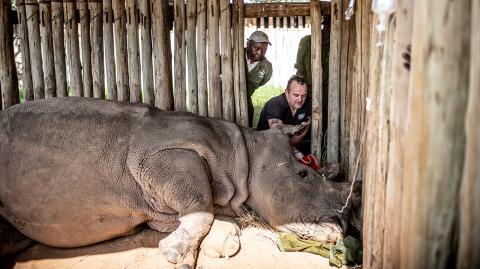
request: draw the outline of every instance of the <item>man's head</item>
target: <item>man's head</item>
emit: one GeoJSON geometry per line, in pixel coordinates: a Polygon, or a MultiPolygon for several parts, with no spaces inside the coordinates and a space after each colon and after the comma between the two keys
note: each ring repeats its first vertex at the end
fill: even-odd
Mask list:
{"type": "Polygon", "coordinates": [[[264,58],[269,44],[272,45],[269,41],[268,36],[267,34],[261,31],[256,31],[251,34],[251,35],[247,40],[247,57],[250,61],[255,62],[262,60],[264,58]]]}
{"type": "Polygon", "coordinates": [[[287,84],[287,89],[286,87],[285,92],[286,98],[288,103],[291,108],[297,110],[301,108],[305,102],[307,95],[307,86],[305,81],[303,77],[297,75],[293,75],[289,80],[287,84]]]}

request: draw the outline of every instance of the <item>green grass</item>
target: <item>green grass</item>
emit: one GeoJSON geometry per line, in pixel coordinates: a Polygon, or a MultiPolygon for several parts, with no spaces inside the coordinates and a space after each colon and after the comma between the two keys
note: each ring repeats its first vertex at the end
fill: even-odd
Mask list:
{"type": "Polygon", "coordinates": [[[254,94],[252,96],[252,100],[254,107],[254,112],[253,127],[256,127],[258,122],[260,113],[265,103],[273,97],[277,96],[285,91],[284,90],[284,89],[280,87],[267,86],[263,86],[255,90],[254,94]]]}

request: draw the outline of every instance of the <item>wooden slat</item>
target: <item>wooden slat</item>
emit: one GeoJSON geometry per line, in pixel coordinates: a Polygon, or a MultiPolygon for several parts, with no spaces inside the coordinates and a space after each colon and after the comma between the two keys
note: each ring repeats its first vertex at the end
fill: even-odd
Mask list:
{"type": "Polygon", "coordinates": [[[40,10],[40,26],[41,46],[43,58],[42,60],[44,73],[45,85],[45,97],[47,98],[56,96],[55,72],[54,65],[54,56],[52,34],[52,30],[51,15],[52,17],[51,7],[50,3],[44,2],[39,4],[40,10]]]}
{"type": "Polygon", "coordinates": [[[185,2],[182,0],[174,0],[174,107],[176,111],[184,111],[186,108],[186,90],[185,67],[186,69],[185,60],[186,51],[185,44],[185,2]]]}
{"type": "Polygon", "coordinates": [[[23,79],[23,85],[25,100],[28,101],[34,99],[33,89],[33,85],[31,69],[31,65],[29,49],[29,40],[27,22],[27,18],[25,6],[21,3],[25,3],[25,0],[20,0],[17,10],[20,24],[21,24],[20,36],[21,44],[22,55],[23,79]]]}
{"type": "Polygon", "coordinates": [[[66,28],[66,47],[69,70],[70,70],[70,87],[73,89],[72,94],[74,96],[83,96],[83,87],[81,69],[79,41],[78,24],[75,9],[76,11],[76,6],[74,2],[64,2],[64,11],[66,22],[65,26],[66,28]]]}
{"type": "Polygon", "coordinates": [[[39,24],[39,9],[38,5],[34,5],[36,2],[36,0],[27,0],[26,11],[27,24],[28,32],[29,48],[33,87],[34,99],[43,99],[45,95],[44,90],[44,82],[42,62],[41,49],[40,33],[39,24]]]}
{"type": "Polygon", "coordinates": [[[77,5],[79,12],[80,18],[81,40],[81,46],[83,82],[83,87],[84,89],[83,96],[88,97],[93,97],[93,89],[92,72],[91,53],[90,30],[90,16],[87,2],[83,1],[78,1],[77,5]]]}
{"type": "Polygon", "coordinates": [[[91,43],[92,53],[91,57],[92,69],[93,95],[94,98],[105,98],[105,90],[104,67],[103,40],[103,25],[102,2],[89,2],[89,5],[91,17],[91,29],[92,33],[91,37],[92,45],[91,43]]]}
{"type": "Polygon", "coordinates": [[[147,104],[153,105],[155,104],[154,93],[153,73],[152,54],[152,38],[151,40],[152,19],[150,7],[151,5],[150,0],[141,0],[140,12],[141,24],[140,28],[141,46],[141,59],[142,57],[141,63],[143,87],[143,102],[147,104]]]}
{"type": "Polygon", "coordinates": [[[171,60],[170,37],[167,23],[168,13],[168,0],[162,0],[158,1],[152,1],[153,27],[152,31],[154,48],[154,61],[153,59],[154,67],[154,79],[155,105],[162,109],[171,110],[173,106],[173,92],[171,66],[171,60]]]}
{"type": "Polygon", "coordinates": [[[115,63],[114,46],[111,45],[114,44],[113,29],[113,21],[114,17],[112,7],[112,0],[103,0],[103,42],[105,58],[106,76],[108,95],[108,100],[118,100],[117,89],[116,76],[115,63]]]}
{"type": "Polygon", "coordinates": [[[244,126],[248,126],[248,112],[246,82],[245,65],[244,42],[244,0],[237,0],[233,2],[235,6],[234,32],[235,36],[234,51],[234,86],[236,117],[236,123],[244,126]]]}
{"type": "Polygon", "coordinates": [[[126,19],[125,0],[113,0],[112,5],[113,6],[115,47],[115,58],[116,66],[117,74],[116,72],[117,92],[117,96],[119,101],[127,101],[130,99],[128,77],[128,65],[126,29],[126,19]]]}
{"type": "Polygon", "coordinates": [[[234,121],[235,117],[235,107],[234,102],[233,83],[232,79],[233,75],[232,56],[232,46],[231,23],[231,14],[232,14],[229,3],[229,0],[220,0],[221,36],[221,55],[222,85],[223,107],[223,119],[230,121],[234,121]]]}
{"type": "Polygon", "coordinates": [[[467,111],[465,125],[466,133],[465,162],[459,197],[459,215],[459,245],[457,261],[457,269],[480,268],[480,255],[477,254],[480,247],[480,216],[480,112],[480,75],[480,54],[478,49],[480,46],[480,31],[477,26],[480,19],[480,1],[472,1],[471,35],[469,91],[467,111]]]}
{"type": "MultiPolygon", "coordinates": [[[[470,49],[470,24],[478,25],[478,21],[471,22],[471,1],[426,0],[415,1],[412,44],[411,94],[407,114],[407,124],[405,144],[405,160],[403,168],[404,195],[402,206],[401,268],[447,268],[456,251],[456,233],[459,210],[466,210],[459,207],[459,192],[465,155],[465,117],[469,85],[470,49]]],[[[473,238],[467,240],[479,240],[473,238]]]]}
{"type": "Polygon", "coordinates": [[[198,114],[202,116],[208,116],[208,106],[207,83],[207,75],[206,40],[207,8],[206,4],[206,0],[197,0],[197,65],[198,87],[198,114]]]}
{"type": "Polygon", "coordinates": [[[10,11],[11,7],[9,1],[1,1],[0,4],[0,92],[1,96],[0,98],[1,102],[0,109],[5,109],[19,102],[18,97],[18,81],[15,64],[13,44],[13,24],[11,20],[10,11]]]}
{"type": "Polygon", "coordinates": [[[137,0],[127,0],[126,7],[127,29],[127,37],[128,57],[128,61],[129,69],[128,67],[129,83],[130,96],[129,98],[131,102],[141,102],[141,98],[140,93],[141,89],[140,66],[139,44],[138,27],[138,8],[136,4],[137,0]]]}
{"type": "Polygon", "coordinates": [[[51,5],[52,15],[51,13],[52,29],[53,48],[54,58],[55,82],[56,88],[56,97],[63,97],[67,96],[67,82],[66,59],[65,49],[64,28],[64,17],[63,4],[60,2],[52,2],[51,5]]]}
{"type": "MultiPolygon", "coordinates": [[[[245,4],[244,14],[245,18],[270,17],[279,17],[302,16],[310,16],[310,8],[311,8],[309,3],[251,3],[249,4],[245,4]]],[[[321,15],[330,15],[330,1],[320,1],[321,15]]]]}
{"type": "Polygon", "coordinates": [[[187,60],[188,88],[188,101],[189,99],[188,111],[194,113],[198,113],[198,88],[197,77],[196,46],[196,42],[197,6],[197,0],[189,0],[186,7],[187,25],[186,47],[187,49],[187,60]]]}
{"type": "Polygon", "coordinates": [[[207,11],[208,19],[207,18],[208,25],[208,75],[209,85],[208,89],[209,103],[209,111],[208,113],[209,117],[222,118],[222,101],[220,79],[220,60],[219,37],[219,4],[218,0],[207,0],[208,13],[207,11]]]}
{"type": "Polygon", "coordinates": [[[311,153],[316,156],[319,161],[321,159],[322,143],[322,80],[322,64],[321,60],[322,46],[322,38],[321,23],[322,17],[319,1],[311,1],[310,5],[312,24],[311,46],[312,72],[316,76],[312,76],[312,103],[311,146],[311,153]]]}

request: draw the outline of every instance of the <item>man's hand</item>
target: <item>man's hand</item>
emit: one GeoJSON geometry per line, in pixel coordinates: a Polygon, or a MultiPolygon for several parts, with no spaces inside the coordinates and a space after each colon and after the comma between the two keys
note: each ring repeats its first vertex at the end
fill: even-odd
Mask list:
{"type": "Polygon", "coordinates": [[[283,125],[283,121],[279,119],[268,119],[268,123],[270,128],[275,128],[283,125]]]}

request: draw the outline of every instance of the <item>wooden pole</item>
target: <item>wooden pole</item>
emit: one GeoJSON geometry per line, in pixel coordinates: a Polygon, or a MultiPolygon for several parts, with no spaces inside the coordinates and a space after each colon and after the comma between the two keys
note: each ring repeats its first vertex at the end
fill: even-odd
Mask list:
{"type": "Polygon", "coordinates": [[[92,71],[91,54],[92,56],[90,37],[90,16],[87,1],[78,1],[78,8],[80,17],[81,39],[81,51],[83,67],[82,69],[83,73],[83,85],[84,89],[83,96],[88,97],[93,97],[93,90],[92,71]]]}
{"type": "Polygon", "coordinates": [[[0,80],[1,104],[0,108],[3,109],[7,108],[19,102],[18,97],[18,83],[14,57],[13,40],[13,26],[10,15],[11,7],[9,1],[0,1],[0,80]]]}
{"type": "Polygon", "coordinates": [[[93,98],[105,98],[105,90],[104,67],[103,40],[103,25],[102,2],[89,2],[89,6],[91,15],[92,46],[91,44],[92,50],[91,58],[92,68],[93,94],[93,98]]]}
{"type": "Polygon", "coordinates": [[[141,41],[142,72],[143,90],[143,99],[144,103],[151,105],[155,105],[154,92],[153,74],[152,53],[152,41],[151,37],[152,21],[150,6],[151,5],[150,0],[142,0],[140,9],[141,27],[140,31],[141,41]]]}
{"type": "Polygon", "coordinates": [[[51,6],[49,2],[43,2],[39,4],[40,8],[40,26],[41,46],[43,58],[42,60],[44,73],[45,83],[45,97],[47,98],[56,96],[55,66],[52,35],[52,23],[51,18],[52,14],[51,10],[51,6]]]}
{"type": "Polygon", "coordinates": [[[113,26],[114,16],[112,8],[112,0],[103,0],[103,22],[104,20],[103,29],[103,41],[105,57],[106,77],[108,92],[108,99],[113,100],[118,100],[117,91],[116,74],[115,65],[114,46],[111,45],[114,44],[113,30],[113,26]]]}
{"type": "Polygon", "coordinates": [[[209,102],[209,110],[208,115],[211,117],[222,118],[222,101],[220,79],[220,59],[219,36],[219,0],[208,0],[208,37],[208,70],[209,86],[208,90],[209,102]]]}
{"type": "Polygon", "coordinates": [[[331,3],[331,14],[335,14],[331,18],[330,41],[329,64],[328,103],[328,118],[327,141],[327,163],[339,163],[339,143],[340,127],[339,123],[340,109],[340,77],[341,69],[340,65],[341,45],[341,24],[343,20],[343,15],[342,0],[333,0],[331,3]]]}
{"type": "Polygon", "coordinates": [[[234,32],[235,36],[234,51],[234,86],[236,117],[236,123],[244,126],[248,126],[248,118],[247,97],[246,82],[245,65],[244,42],[244,0],[234,0],[235,7],[234,32]]]}
{"type": "Polygon", "coordinates": [[[67,80],[66,61],[64,31],[64,17],[63,4],[60,2],[52,2],[51,5],[52,15],[51,13],[52,31],[53,46],[54,60],[55,82],[56,88],[56,97],[64,97],[68,95],[67,88],[67,80]]]}
{"type": "MultiPolygon", "coordinates": [[[[249,3],[245,5],[245,18],[271,17],[282,17],[305,16],[310,16],[310,7],[309,3],[249,3]]],[[[326,15],[330,15],[330,1],[320,1],[321,14],[326,15]]]]}
{"type": "Polygon", "coordinates": [[[64,9],[66,20],[66,34],[67,53],[68,65],[70,68],[70,77],[71,81],[70,85],[73,89],[72,96],[83,96],[83,87],[81,70],[80,53],[78,31],[78,23],[76,14],[75,10],[76,10],[75,2],[64,2],[64,9]]]}
{"type": "Polygon", "coordinates": [[[185,46],[185,4],[184,0],[174,0],[174,107],[176,111],[184,111],[186,108],[186,104],[185,99],[186,99],[185,62],[186,49],[185,46]]]}
{"type": "Polygon", "coordinates": [[[129,98],[131,102],[141,102],[141,87],[140,64],[138,26],[138,20],[139,16],[138,12],[138,8],[136,4],[137,0],[127,0],[126,16],[127,22],[127,36],[128,58],[128,69],[130,94],[129,98]]]}
{"type": "Polygon", "coordinates": [[[232,76],[233,76],[232,53],[232,46],[231,23],[231,14],[232,14],[230,9],[229,0],[220,0],[221,36],[221,69],[222,79],[223,113],[223,119],[230,121],[235,121],[235,107],[232,76]]]}
{"type": "Polygon", "coordinates": [[[196,33],[197,11],[197,0],[189,0],[186,7],[187,23],[187,36],[186,40],[187,52],[187,63],[188,71],[187,69],[188,79],[188,99],[189,101],[188,110],[193,113],[198,113],[198,85],[197,80],[196,43],[196,33]]]}
{"type": "Polygon", "coordinates": [[[44,82],[42,62],[41,47],[40,35],[39,22],[39,8],[36,4],[36,0],[26,0],[26,9],[27,23],[28,33],[29,47],[31,68],[32,76],[34,99],[43,99],[45,95],[44,90],[44,82]]]}
{"type": "Polygon", "coordinates": [[[312,107],[311,142],[311,153],[316,156],[319,161],[321,159],[322,147],[322,81],[322,66],[321,55],[322,41],[321,22],[322,18],[319,0],[310,1],[310,8],[311,12],[310,16],[312,21],[312,28],[311,45],[312,73],[316,76],[312,76],[312,107]]]}
{"type": "Polygon", "coordinates": [[[480,54],[478,50],[480,46],[480,32],[477,26],[480,19],[480,1],[472,1],[471,33],[470,82],[465,128],[466,129],[465,162],[459,197],[459,211],[460,215],[459,222],[459,247],[457,259],[457,269],[480,268],[480,257],[477,252],[480,248],[480,177],[480,81],[480,54]]]}
{"type": "Polygon", "coordinates": [[[119,101],[128,101],[130,96],[129,92],[128,71],[127,49],[126,26],[126,19],[125,0],[113,0],[114,29],[115,43],[115,57],[117,72],[117,96],[119,101]]]}
{"type": "Polygon", "coordinates": [[[23,85],[25,100],[29,101],[34,99],[33,89],[33,85],[31,69],[31,65],[29,49],[29,42],[27,20],[26,9],[24,4],[26,0],[21,0],[17,2],[18,4],[17,10],[18,14],[19,22],[21,25],[20,37],[21,41],[22,56],[23,80],[23,85]]]}
{"type": "Polygon", "coordinates": [[[207,83],[207,75],[206,40],[207,8],[206,4],[206,0],[197,0],[197,64],[198,86],[198,114],[202,116],[208,116],[208,106],[207,83]]]}
{"type": "Polygon", "coordinates": [[[162,109],[171,110],[173,105],[173,93],[171,65],[170,33],[167,22],[168,14],[168,0],[162,0],[158,1],[152,1],[153,5],[153,28],[154,60],[154,77],[155,105],[162,109]]]}
{"type": "Polygon", "coordinates": [[[423,1],[415,1],[412,45],[411,94],[407,119],[407,125],[404,151],[405,159],[403,170],[404,195],[402,206],[401,268],[447,268],[456,254],[455,231],[457,226],[459,191],[465,154],[465,118],[469,80],[470,52],[471,1],[427,0],[423,1]]]}

